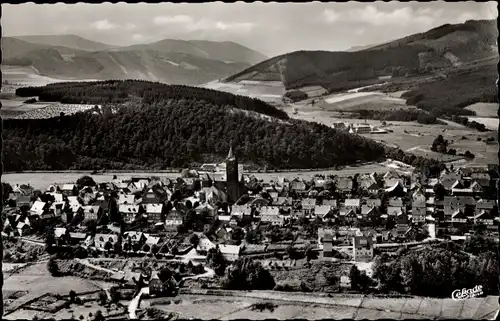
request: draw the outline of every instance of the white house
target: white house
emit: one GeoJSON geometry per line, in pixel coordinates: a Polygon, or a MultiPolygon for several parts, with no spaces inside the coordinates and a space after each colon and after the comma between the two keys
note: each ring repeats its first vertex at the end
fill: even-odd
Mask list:
{"type": "Polygon", "coordinates": [[[236,261],[239,257],[241,249],[239,246],[233,245],[229,245],[219,244],[219,248],[225,259],[231,262],[236,261]]]}
{"type": "Polygon", "coordinates": [[[118,240],[118,236],[114,234],[96,234],[94,240],[95,248],[102,251],[106,250],[106,243],[108,243],[109,242],[112,247],[111,248],[112,250],[114,245],[118,240]]]}

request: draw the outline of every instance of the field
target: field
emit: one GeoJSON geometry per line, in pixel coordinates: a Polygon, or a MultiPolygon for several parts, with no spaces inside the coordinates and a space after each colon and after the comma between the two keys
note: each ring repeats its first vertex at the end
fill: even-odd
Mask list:
{"type": "MultiPolygon", "coordinates": [[[[49,104],[43,103],[45,104],[23,104],[18,107],[11,107],[5,111],[10,112],[17,112],[13,115],[1,115],[5,118],[20,119],[44,119],[48,118],[59,117],[61,113],[68,115],[92,109],[95,105],[73,104],[65,104],[57,103],[49,104]]],[[[3,113],[3,107],[2,110],[3,113]]]]}
{"type": "Polygon", "coordinates": [[[406,105],[404,99],[393,97],[383,93],[375,92],[351,92],[353,93],[337,94],[328,96],[318,101],[317,106],[327,111],[352,112],[363,110],[377,110],[384,111],[405,109],[403,110],[413,109],[416,107],[406,105]]]}
{"type": "MultiPolygon", "coordinates": [[[[2,181],[11,184],[29,184],[35,188],[45,190],[49,184],[59,184],[75,182],[79,178],[84,175],[89,175],[89,171],[69,171],[67,172],[36,172],[14,173],[4,173],[2,176],[2,181]]],[[[299,171],[266,173],[250,173],[260,179],[266,181],[275,180],[279,177],[284,177],[291,179],[296,177],[304,179],[309,179],[316,174],[347,176],[351,176],[357,173],[373,173],[371,172],[383,173],[387,172],[391,169],[381,164],[374,163],[357,166],[350,166],[343,169],[337,170],[299,171]]],[[[175,178],[180,176],[180,173],[156,172],[151,172],[139,171],[137,172],[111,172],[100,175],[91,175],[96,183],[103,183],[113,181],[113,176],[116,176],[118,180],[130,179],[132,177],[149,177],[153,176],[175,178]]]]}
{"type": "Polygon", "coordinates": [[[225,83],[214,81],[201,86],[200,87],[221,91],[228,92],[236,95],[240,95],[247,96],[260,99],[267,102],[280,102],[282,96],[285,92],[285,88],[281,82],[274,82],[246,81],[242,81],[238,83],[225,83]]]}
{"type": "Polygon", "coordinates": [[[490,117],[494,118],[498,117],[498,112],[499,104],[491,103],[477,103],[469,106],[465,108],[465,109],[474,111],[478,117],[490,117]]]}
{"type": "Polygon", "coordinates": [[[232,296],[207,296],[182,294],[167,304],[166,300],[161,299],[154,303],[144,300],[143,307],[153,306],[168,312],[175,312],[182,318],[191,318],[229,320],[240,319],[278,319],[283,320],[296,318],[301,319],[322,319],[326,318],[339,319],[353,319],[357,320],[382,318],[393,319],[402,319],[406,318],[423,319],[447,318],[458,319],[470,318],[475,319],[492,318],[496,310],[498,297],[481,298],[459,301],[454,301],[450,299],[396,298],[342,297],[335,296],[327,297],[296,293],[268,292],[253,291],[236,297],[232,296]],[[261,310],[257,305],[264,302],[268,303],[268,307],[261,310]]]}
{"type": "Polygon", "coordinates": [[[498,118],[486,117],[468,117],[469,121],[474,121],[485,125],[486,128],[492,130],[498,130],[499,123],[499,119],[498,118]]]}

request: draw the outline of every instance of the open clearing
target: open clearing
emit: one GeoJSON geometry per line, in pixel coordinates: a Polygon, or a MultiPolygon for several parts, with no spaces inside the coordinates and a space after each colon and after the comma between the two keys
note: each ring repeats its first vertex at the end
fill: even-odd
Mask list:
{"type": "Polygon", "coordinates": [[[476,103],[466,107],[465,109],[475,111],[477,116],[480,117],[488,117],[495,118],[498,116],[498,112],[499,104],[495,103],[476,103]]]}
{"type": "Polygon", "coordinates": [[[281,98],[285,92],[285,88],[281,82],[277,82],[269,81],[265,82],[257,81],[242,81],[238,83],[225,83],[218,81],[214,81],[200,86],[201,87],[216,90],[227,92],[238,95],[249,96],[249,97],[258,98],[264,101],[271,102],[281,102],[281,98]]]}
{"type": "Polygon", "coordinates": [[[491,130],[497,130],[499,125],[499,120],[498,118],[486,117],[468,117],[469,121],[475,121],[477,122],[485,125],[485,127],[491,130]]]}
{"type": "MultiPolygon", "coordinates": [[[[111,172],[100,175],[92,175],[87,171],[70,171],[66,172],[35,172],[13,173],[4,173],[1,180],[12,185],[21,184],[29,184],[36,189],[45,190],[51,184],[55,184],[74,183],[79,178],[84,175],[91,175],[96,183],[102,183],[114,181],[113,176],[116,175],[118,181],[125,180],[134,177],[150,177],[152,176],[174,178],[178,177],[181,173],[155,172],[149,172],[145,171],[137,172],[111,172]]],[[[328,175],[351,176],[357,173],[373,173],[371,172],[383,173],[387,172],[391,169],[384,165],[376,163],[370,163],[357,166],[350,166],[338,170],[330,169],[326,170],[308,171],[279,172],[267,173],[249,173],[264,181],[275,180],[279,177],[284,177],[288,179],[293,179],[296,177],[304,179],[310,179],[313,175],[318,174],[328,175]]]]}

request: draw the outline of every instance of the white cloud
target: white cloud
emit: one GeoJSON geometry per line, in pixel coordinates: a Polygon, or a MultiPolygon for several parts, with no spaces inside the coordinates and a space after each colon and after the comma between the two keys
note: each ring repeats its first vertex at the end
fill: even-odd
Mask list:
{"type": "Polygon", "coordinates": [[[328,23],[332,23],[339,20],[340,16],[340,14],[330,9],[326,9],[323,11],[323,15],[325,19],[328,23]]]}
{"type": "Polygon", "coordinates": [[[254,24],[245,22],[243,23],[225,23],[220,21],[215,23],[215,28],[220,30],[237,31],[249,31],[253,28],[254,24]]]}
{"type": "Polygon", "coordinates": [[[158,16],[154,18],[153,23],[156,25],[177,25],[178,27],[182,27],[188,31],[193,31],[216,30],[232,32],[245,32],[250,31],[254,27],[254,23],[244,22],[235,22],[213,21],[208,19],[204,19],[194,20],[191,16],[185,15],[177,15],[173,16],[158,16]]]}
{"type": "Polygon", "coordinates": [[[118,26],[112,23],[111,23],[106,19],[107,20],[102,20],[96,21],[91,24],[91,26],[93,29],[102,30],[111,30],[116,28],[118,26]]]}
{"type": "Polygon", "coordinates": [[[392,11],[381,11],[371,4],[362,8],[348,10],[344,14],[340,14],[330,9],[323,10],[323,18],[327,23],[342,22],[349,22],[366,23],[375,26],[389,25],[398,26],[403,26],[411,24],[416,24],[431,25],[441,14],[443,10],[432,10],[425,8],[416,12],[410,7],[399,8],[392,11]]]}
{"type": "Polygon", "coordinates": [[[193,22],[193,18],[187,15],[176,15],[174,16],[158,16],[154,18],[153,22],[157,25],[180,24],[186,24],[191,23],[193,22]]]}

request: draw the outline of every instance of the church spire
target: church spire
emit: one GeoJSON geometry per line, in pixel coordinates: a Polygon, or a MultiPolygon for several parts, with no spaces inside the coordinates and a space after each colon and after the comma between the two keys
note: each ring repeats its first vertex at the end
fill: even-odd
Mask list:
{"type": "Polygon", "coordinates": [[[231,143],[229,151],[227,158],[227,159],[231,159],[235,158],[232,147],[232,143],[231,143]]]}

